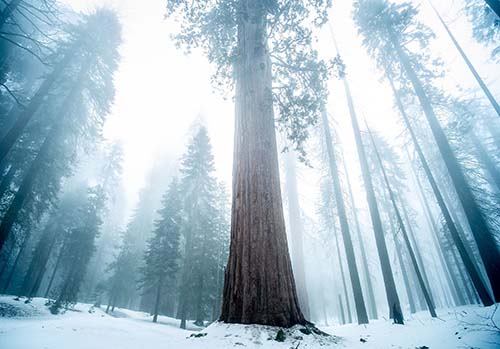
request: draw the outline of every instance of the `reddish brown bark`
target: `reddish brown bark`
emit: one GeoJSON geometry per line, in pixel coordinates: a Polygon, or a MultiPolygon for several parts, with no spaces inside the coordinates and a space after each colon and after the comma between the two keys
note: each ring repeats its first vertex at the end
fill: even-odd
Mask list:
{"type": "Polygon", "coordinates": [[[242,11],[246,12],[240,18],[238,25],[238,60],[236,68],[236,104],[235,143],[233,169],[233,187],[230,253],[225,278],[222,311],[220,320],[229,323],[260,324],[286,327],[307,323],[299,306],[288,250],[282,205],[271,87],[271,64],[267,45],[266,24],[266,16],[259,2],[247,0],[243,2],[242,11]]]}

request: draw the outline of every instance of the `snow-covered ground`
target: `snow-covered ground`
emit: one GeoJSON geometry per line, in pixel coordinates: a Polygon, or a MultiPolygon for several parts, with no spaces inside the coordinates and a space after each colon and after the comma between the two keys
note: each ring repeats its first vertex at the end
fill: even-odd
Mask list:
{"type": "Polygon", "coordinates": [[[487,349],[500,348],[500,329],[494,327],[495,322],[500,325],[500,310],[494,313],[494,307],[485,308],[469,306],[451,310],[440,310],[438,319],[432,319],[424,312],[408,317],[406,326],[394,325],[389,321],[383,320],[374,321],[366,326],[350,325],[325,327],[320,329],[334,336],[328,338],[320,334],[310,333],[303,328],[295,328],[284,331],[284,342],[275,341],[278,329],[260,326],[229,325],[218,322],[202,330],[189,323],[188,330],[178,329],[179,321],[161,316],[157,324],[151,323],[151,318],[146,314],[123,309],[115,311],[114,316],[108,315],[101,309],[93,309],[90,305],[78,304],[74,310],[60,315],[52,315],[44,305],[45,299],[36,298],[29,304],[16,300],[11,296],[1,296],[0,301],[0,349],[114,349],[137,349],[148,348],[185,349],[264,348],[282,349],[315,348],[420,348],[476,348],[487,349]]]}

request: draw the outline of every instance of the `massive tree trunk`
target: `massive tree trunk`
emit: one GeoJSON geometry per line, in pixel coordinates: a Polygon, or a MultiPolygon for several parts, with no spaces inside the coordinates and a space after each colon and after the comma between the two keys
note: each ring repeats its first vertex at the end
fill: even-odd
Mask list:
{"type": "Polygon", "coordinates": [[[289,151],[286,155],[285,161],[286,177],[286,189],[288,200],[288,205],[289,223],[291,242],[291,251],[292,265],[301,309],[306,318],[310,318],[310,313],[309,300],[306,280],[303,244],[303,240],[304,228],[302,222],[299,201],[297,185],[296,161],[294,152],[289,151]]]}
{"type": "MultiPolygon", "coordinates": [[[[360,225],[351,185],[349,175],[345,161],[343,161],[343,166],[347,184],[349,197],[352,210],[352,214],[354,219],[356,231],[361,253],[363,270],[365,278],[365,282],[368,295],[369,305],[371,315],[374,320],[378,318],[376,302],[372,283],[371,278],[371,274],[369,268],[368,261],[364,244],[361,232],[361,227],[360,225]]],[[[342,153],[342,158],[346,159],[345,158],[342,153]]]]}
{"type": "MultiPolygon", "coordinates": [[[[468,253],[458,231],[456,224],[460,222],[454,222],[442,195],[421,148],[412,126],[404,108],[398,92],[395,87],[392,79],[389,74],[387,74],[396,102],[398,108],[408,131],[412,139],[415,149],[434,194],[437,202],[445,219],[446,225],[457,248],[469,275],[479,295],[483,304],[487,306],[493,304],[493,302],[481,278],[474,262],[468,253]]],[[[444,136],[441,131],[442,136],[444,136]]]]}
{"type": "Polygon", "coordinates": [[[384,181],[386,186],[389,193],[389,197],[396,215],[397,221],[409,254],[414,270],[416,273],[419,285],[424,295],[425,300],[429,311],[432,317],[437,317],[434,304],[429,291],[425,283],[416,258],[415,254],[411,245],[409,237],[404,223],[398,207],[396,201],[395,196],[388,179],[381,159],[376,146],[375,142],[369,129],[368,129],[380,168],[381,168],[384,181]]]}
{"type": "MultiPolygon", "coordinates": [[[[430,4],[449,36],[455,47],[459,52],[464,61],[476,80],[483,92],[494,109],[500,118],[500,106],[491,92],[467,56],[451,31],[431,2],[429,1],[430,4]]],[[[496,0],[491,0],[486,2],[496,3],[496,5],[491,6],[493,10],[495,6],[500,10],[500,1],[496,0]]]]}
{"type": "Polygon", "coordinates": [[[333,148],[333,142],[327,116],[325,109],[322,112],[322,119],[325,136],[326,145],[329,162],[330,174],[333,184],[337,211],[339,218],[346,256],[350,278],[354,296],[358,324],[364,324],[368,323],[368,318],[361,287],[361,284],[355,258],[354,250],[345,207],[344,200],[339,178],[339,174],[335,152],[333,148]]]}
{"type": "Polygon", "coordinates": [[[238,31],[238,61],[236,65],[236,102],[235,143],[233,167],[233,187],[230,252],[225,277],[221,321],[230,323],[259,324],[286,327],[307,323],[299,306],[287,244],[280,187],[279,171],[273,109],[271,65],[267,43],[266,14],[260,1],[244,0],[242,4],[243,14],[239,16],[238,31]]]}
{"type": "Polygon", "coordinates": [[[375,237],[377,249],[382,270],[388,305],[390,313],[390,318],[394,319],[394,323],[404,324],[404,319],[400,304],[399,298],[396,287],[385,240],[382,224],[373,186],[372,180],[362,139],[353,103],[352,98],[346,78],[343,79],[353,129],[365,188],[375,237]]]}

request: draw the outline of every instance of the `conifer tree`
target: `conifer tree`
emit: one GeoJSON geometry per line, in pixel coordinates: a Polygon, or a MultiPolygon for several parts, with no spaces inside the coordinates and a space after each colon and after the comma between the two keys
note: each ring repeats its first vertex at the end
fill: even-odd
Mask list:
{"type": "Polygon", "coordinates": [[[162,207],[158,212],[159,218],[155,223],[155,229],[152,236],[148,242],[147,249],[144,258],[144,265],[142,269],[142,288],[153,288],[155,292],[155,301],[153,315],[153,322],[157,322],[161,300],[165,287],[172,289],[176,286],[177,274],[179,267],[180,252],[179,248],[182,223],[182,205],[179,181],[175,177],[171,182],[168,190],[164,195],[162,203],[162,207]]]}
{"type": "Polygon", "coordinates": [[[215,81],[218,87],[235,87],[235,104],[236,108],[233,194],[230,254],[225,280],[221,320],[230,323],[255,323],[288,327],[306,322],[299,307],[287,244],[281,196],[273,104],[279,109],[278,122],[304,159],[304,143],[308,135],[308,126],[315,123],[319,116],[321,101],[325,100],[327,65],[318,59],[317,52],[310,47],[314,37],[309,25],[318,26],[324,23],[331,0],[312,1],[250,0],[199,1],[178,0],[167,2],[167,15],[178,19],[181,24],[177,42],[189,51],[194,48],[200,47],[216,68],[215,81]]]}
{"type": "Polygon", "coordinates": [[[356,3],[355,10],[355,19],[360,32],[364,38],[364,45],[377,62],[378,66],[389,76],[399,76],[394,72],[400,69],[404,72],[400,75],[405,86],[409,86],[418,100],[436,144],[463,209],[469,226],[476,243],[492,287],[495,301],[500,301],[500,249],[492,231],[482,210],[465,175],[463,166],[459,161],[438,119],[432,97],[433,79],[437,75],[433,68],[439,70],[439,66],[435,65],[425,50],[421,50],[417,53],[413,50],[409,49],[407,43],[414,40],[422,49],[426,46],[433,35],[424,25],[415,19],[418,11],[414,6],[409,3],[394,4],[384,0],[361,0],[356,3]]]}
{"type": "Polygon", "coordinates": [[[196,325],[203,325],[210,312],[209,306],[212,291],[216,288],[216,277],[218,265],[217,254],[212,253],[218,250],[219,246],[216,217],[217,213],[216,203],[217,195],[217,183],[214,177],[214,161],[209,137],[206,127],[200,127],[188,146],[186,153],[182,158],[181,171],[181,184],[184,206],[184,223],[183,230],[184,246],[183,263],[181,275],[179,310],[179,316],[181,320],[181,328],[185,328],[187,315],[194,315],[196,325]]]}

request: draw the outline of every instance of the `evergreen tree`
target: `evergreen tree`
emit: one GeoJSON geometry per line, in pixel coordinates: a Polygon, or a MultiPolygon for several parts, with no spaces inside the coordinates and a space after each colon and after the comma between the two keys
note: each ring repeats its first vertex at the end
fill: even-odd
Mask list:
{"type": "Polygon", "coordinates": [[[289,327],[306,321],[299,307],[288,250],[279,181],[279,173],[273,103],[279,110],[278,122],[304,159],[304,142],[308,135],[308,126],[315,123],[319,116],[321,101],[325,100],[327,65],[318,59],[317,52],[311,48],[313,33],[309,26],[318,26],[324,24],[331,1],[273,1],[235,0],[194,2],[186,0],[167,1],[167,16],[178,18],[182,25],[176,41],[188,51],[199,46],[216,67],[215,83],[219,87],[235,86],[236,121],[232,216],[230,253],[225,282],[221,320],[230,323],[254,323],[289,327]]]}
{"type": "MultiPolygon", "coordinates": [[[[179,268],[180,250],[180,232],[182,224],[182,205],[179,181],[175,177],[171,183],[168,190],[164,195],[162,203],[162,208],[158,211],[159,218],[155,223],[155,229],[152,236],[148,242],[147,248],[144,259],[144,265],[142,269],[142,288],[153,288],[156,294],[153,316],[153,322],[157,322],[161,302],[161,298],[164,294],[164,288],[167,287],[171,290],[175,289],[177,278],[177,273],[179,268]]],[[[168,296],[173,297],[173,292],[170,291],[168,296]]]]}
{"type": "Polygon", "coordinates": [[[364,43],[368,51],[377,61],[380,68],[386,71],[386,75],[395,76],[394,69],[400,69],[404,72],[402,76],[405,82],[405,86],[410,86],[419,102],[442,158],[444,162],[459,200],[464,210],[468,224],[473,235],[492,287],[496,301],[500,300],[500,251],[492,230],[464,173],[464,169],[458,160],[438,119],[429,91],[432,86],[432,78],[436,76],[431,63],[431,59],[424,50],[416,53],[405,46],[408,42],[416,41],[423,49],[433,35],[424,25],[415,20],[418,10],[409,3],[393,4],[385,0],[365,0],[356,2],[355,17],[360,33],[364,36],[364,43]]]}
{"type": "Polygon", "coordinates": [[[464,8],[472,23],[473,35],[476,40],[484,44],[493,46],[491,57],[494,59],[500,59],[500,5],[497,0],[464,0],[465,4],[464,8]],[[496,11],[492,8],[496,5],[496,11]],[[493,6],[489,4],[495,4],[493,6]]]}
{"type": "MultiPolygon", "coordinates": [[[[48,119],[47,132],[33,160],[23,175],[22,180],[0,224],[0,248],[2,247],[26,202],[32,195],[33,188],[40,188],[53,191],[42,196],[43,201],[50,201],[58,191],[62,177],[67,175],[74,161],[77,149],[95,141],[99,137],[105,117],[109,111],[114,95],[114,88],[112,76],[117,66],[117,49],[120,38],[120,26],[115,13],[109,10],[102,9],[88,16],[78,25],[73,25],[71,31],[73,40],[70,46],[78,51],[67,64],[72,63],[71,70],[61,70],[60,76],[67,78],[57,86],[64,96],[61,100],[48,98],[48,102],[54,102],[53,107],[55,111],[48,119]],[[56,171],[50,176],[46,175],[45,171],[56,171]],[[41,180],[50,180],[50,183],[36,183],[41,180]],[[101,31],[102,26],[106,26],[109,30],[101,31]],[[65,76],[64,72],[70,74],[65,76]]],[[[47,86],[47,91],[38,97],[34,97],[29,101],[38,105],[26,107],[18,117],[16,123],[2,141],[0,149],[5,156],[21,135],[31,118],[39,108],[49,90],[47,86]]]]}
{"type": "MultiPolygon", "coordinates": [[[[70,231],[63,246],[61,264],[62,268],[61,273],[61,282],[59,287],[56,292],[56,301],[51,307],[51,312],[57,313],[61,307],[66,307],[77,302],[78,298],[78,294],[86,273],[88,264],[92,255],[95,250],[95,240],[98,235],[102,221],[101,216],[105,201],[105,197],[101,186],[91,188],[87,188],[87,192],[83,197],[83,202],[80,206],[78,212],[78,216],[74,217],[70,231]]],[[[81,194],[79,199],[82,200],[81,194]]]]}
{"type": "Polygon", "coordinates": [[[217,228],[217,183],[214,177],[214,163],[210,141],[206,127],[201,127],[191,141],[185,154],[182,159],[181,170],[181,184],[184,206],[184,225],[183,230],[184,248],[179,307],[179,316],[181,320],[181,327],[185,328],[187,314],[194,315],[196,325],[203,325],[211,309],[208,308],[213,292],[217,287],[216,277],[219,266],[218,256],[212,252],[219,250],[219,238],[217,228]]]}

